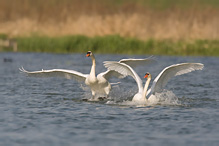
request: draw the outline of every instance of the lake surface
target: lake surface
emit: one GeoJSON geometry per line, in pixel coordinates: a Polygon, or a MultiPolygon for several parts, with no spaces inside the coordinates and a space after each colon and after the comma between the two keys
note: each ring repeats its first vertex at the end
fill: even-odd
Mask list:
{"type": "MultiPolygon", "coordinates": [[[[199,62],[205,65],[203,71],[196,71],[180,76],[172,78],[168,83],[163,93],[159,95],[162,100],[156,104],[148,106],[137,106],[130,104],[130,100],[137,91],[137,86],[134,80],[130,77],[121,80],[114,78],[110,82],[122,82],[111,90],[109,101],[91,102],[82,101],[82,98],[90,98],[91,94],[89,89],[75,81],[61,78],[31,78],[17,70],[22,66],[27,70],[34,71],[44,69],[51,69],[56,68],[77,70],[83,73],[90,73],[91,59],[85,57],[86,51],[85,54],[54,54],[32,53],[0,53],[0,122],[0,146],[21,145],[33,146],[86,145],[91,145],[95,146],[100,145],[123,145],[127,146],[138,145],[210,145],[219,145],[219,58],[213,57],[187,57],[155,56],[159,63],[153,65],[140,67],[136,68],[136,71],[145,83],[143,77],[146,72],[152,73],[152,80],[156,77],[163,68],[173,64],[185,62],[199,62]]],[[[96,69],[98,73],[106,70],[101,62],[109,60],[113,60],[117,61],[123,58],[144,58],[149,56],[108,55],[104,55],[96,54],[96,69]]]]}

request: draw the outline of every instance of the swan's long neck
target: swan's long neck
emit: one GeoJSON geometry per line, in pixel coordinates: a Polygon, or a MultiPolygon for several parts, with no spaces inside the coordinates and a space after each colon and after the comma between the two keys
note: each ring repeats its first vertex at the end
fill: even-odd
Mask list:
{"type": "Polygon", "coordinates": [[[151,80],[151,76],[149,75],[145,84],[143,92],[142,97],[143,98],[147,99],[146,96],[149,84],[151,80]]]}
{"type": "Polygon", "coordinates": [[[96,63],[95,62],[95,58],[93,54],[91,57],[92,61],[92,65],[90,73],[90,77],[91,76],[95,78],[96,76],[95,71],[96,63]]]}

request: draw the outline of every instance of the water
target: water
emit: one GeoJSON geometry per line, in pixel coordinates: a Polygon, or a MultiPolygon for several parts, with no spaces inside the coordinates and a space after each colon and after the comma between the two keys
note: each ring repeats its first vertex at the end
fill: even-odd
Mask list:
{"type": "MultiPolygon", "coordinates": [[[[22,66],[26,69],[31,71],[36,70],[57,68],[68,69],[73,69],[85,73],[89,73],[91,65],[91,59],[85,57],[85,54],[72,54],[68,55],[62,54],[15,53],[0,53],[0,111],[0,145],[29,145],[44,146],[51,145],[55,146],[62,145],[142,145],[219,145],[219,112],[218,108],[219,98],[219,64],[219,58],[209,57],[180,57],[156,56],[158,64],[152,66],[136,68],[136,71],[144,81],[143,77],[146,72],[150,72],[153,80],[164,67],[177,63],[186,62],[199,62],[204,64],[205,68],[201,71],[197,71],[171,79],[168,83],[164,92],[160,95],[161,101],[156,104],[147,106],[138,106],[130,104],[130,100],[137,90],[137,86],[134,80],[130,77],[120,80],[112,78],[111,82],[122,81],[119,85],[114,87],[110,94],[110,101],[106,105],[106,101],[96,102],[87,102],[81,101],[81,99],[91,97],[90,91],[83,85],[78,84],[76,81],[59,78],[30,78],[19,72],[18,68],[22,66]]],[[[107,60],[119,60],[123,58],[142,58],[147,56],[106,55],[96,55],[97,63],[97,72],[106,71],[101,62],[107,60]]]]}

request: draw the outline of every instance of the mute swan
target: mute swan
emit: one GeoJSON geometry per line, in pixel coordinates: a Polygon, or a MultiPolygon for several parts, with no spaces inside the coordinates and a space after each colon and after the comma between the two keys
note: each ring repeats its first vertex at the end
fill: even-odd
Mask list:
{"type": "MultiPolygon", "coordinates": [[[[23,67],[18,69],[21,69],[19,70],[25,73],[29,76],[36,77],[63,77],[69,79],[75,78],[78,82],[84,82],[86,85],[90,87],[92,94],[92,98],[89,100],[97,100],[102,98],[97,98],[95,97],[96,93],[103,95],[104,93],[108,98],[109,93],[111,89],[111,84],[107,80],[114,76],[118,78],[122,78],[124,77],[123,75],[119,73],[114,71],[108,70],[99,74],[96,77],[95,69],[96,65],[95,58],[92,52],[90,51],[88,51],[86,55],[86,57],[91,57],[92,61],[92,65],[91,69],[90,74],[84,74],[73,70],[57,69],[46,70],[29,72],[30,71],[26,71],[23,67]]],[[[118,62],[129,64],[127,65],[129,65],[134,67],[143,63],[145,64],[149,64],[154,62],[154,59],[151,57],[143,59],[123,59],[118,62]]]]}
{"type": "Polygon", "coordinates": [[[143,89],[142,82],[142,81],[135,71],[128,65],[127,64],[110,61],[105,61],[104,64],[104,66],[110,70],[113,70],[124,75],[124,76],[128,76],[128,75],[132,76],[135,80],[138,86],[138,93],[134,95],[132,101],[136,102],[145,103],[149,100],[150,101],[154,95],[154,94],[158,92],[158,93],[161,92],[164,87],[167,83],[169,79],[175,76],[181,75],[184,74],[197,70],[202,70],[204,66],[203,64],[199,63],[187,63],[175,64],[167,67],[163,69],[160,73],[154,80],[151,88],[147,91],[151,78],[151,74],[146,72],[145,77],[147,80],[145,84],[145,86],[143,89]],[[145,97],[148,97],[148,99],[147,98],[145,97]]]}

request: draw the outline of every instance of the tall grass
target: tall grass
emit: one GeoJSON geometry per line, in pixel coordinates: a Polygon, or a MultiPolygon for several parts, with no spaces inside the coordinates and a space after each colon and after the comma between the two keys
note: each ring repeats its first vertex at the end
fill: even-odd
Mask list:
{"type": "Polygon", "coordinates": [[[88,0],[0,0],[0,33],[8,34],[10,37],[23,36],[30,36],[34,34],[42,35],[55,36],[78,35],[84,35],[92,37],[96,36],[113,35],[118,34],[124,37],[135,37],[142,40],[146,40],[151,38],[156,39],[170,39],[175,40],[188,39],[209,39],[214,40],[219,38],[219,0],[92,0],[94,1],[88,0]]]}
{"type": "Polygon", "coordinates": [[[132,38],[127,38],[121,37],[117,35],[112,35],[114,36],[94,37],[92,38],[84,36],[75,36],[53,37],[43,36],[25,37],[18,37],[17,39],[18,47],[18,51],[25,52],[41,52],[64,53],[83,53],[89,50],[91,50],[97,53],[106,53],[129,54],[144,54],[165,55],[179,55],[181,56],[186,55],[190,55],[197,56],[195,55],[204,56],[219,56],[219,40],[207,40],[185,41],[180,40],[176,41],[168,40],[158,40],[150,39],[146,41],[143,41],[132,38]]]}
{"type": "MultiPolygon", "coordinates": [[[[91,0],[4,0],[0,0],[0,34],[4,34],[11,38],[16,38],[18,43],[18,50],[28,52],[44,52],[67,53],[71,52],[83,53],[88,50],[92,50],[98,53],[114,53],[137,54],[184,55],[198,55],[219,56],[219,0],[91,0]]],[[[1,35],[0,38],[5,38],[5,35],[1,35]]]]}

